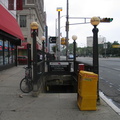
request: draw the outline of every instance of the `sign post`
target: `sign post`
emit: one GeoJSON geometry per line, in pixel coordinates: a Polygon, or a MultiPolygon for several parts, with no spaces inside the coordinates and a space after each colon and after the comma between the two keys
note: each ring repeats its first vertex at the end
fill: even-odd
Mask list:
{"type": "Polygon", "coordinates": [[[70,72],[70,63],[66,62],[50,62],[49,67],[49,71],[52,72],[70,72]]]}
{"type": "Polygon", "coordinates": [[[49,43],[56,43],[56,41],[57,37],[49,37],[49,43]]]}

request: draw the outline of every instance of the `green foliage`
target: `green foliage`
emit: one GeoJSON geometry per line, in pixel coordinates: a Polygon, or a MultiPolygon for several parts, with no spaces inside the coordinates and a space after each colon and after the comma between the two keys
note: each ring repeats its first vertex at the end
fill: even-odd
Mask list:
{"type": "Polygon", "coordinates": [[[52,47],[52,51],[55,52],[56,52],[57,46],[56,45],[52,47]]]}
{"type": "MultiPolygon", "coordinates": [[[[107,44],[107,48],[105,49],[103,44],[98,45],[99,56],[100,55],[104,57],[106,53],[107,58],[108,57],[120,57],[120,48],[112,48],[112,45],[120,45],[118,42],[119,41],[114,41],[113,43],[109,42],[105,43],[107,44]]],[[[91,47],[84,47],[80,48],[82,47],[77,47],[77,44],[76,47],[76,54],[80,56],[88,56],[92,57],[93,53],[93,48],[91,47]]],[[[69,53],[73,53],[73,44],[69,44],[69,53]]],[[[63,51],[63,52],[65,56],[66,51],[66,47],[63,51]]]]}
{"type": "Polygon", "coordinates": [[[112,45],[119,45],[118,41],[114,41],[113,43],[109,42],[105,43],[107,44],[107,48],[102,47],[105,45],[101,44],[103,45],[99,45],[99,55],[102,55],[104,57],[106,53],[107,58],[108,57],[119,57],[120,55],[120,48],[112,48],[112,45]]]}

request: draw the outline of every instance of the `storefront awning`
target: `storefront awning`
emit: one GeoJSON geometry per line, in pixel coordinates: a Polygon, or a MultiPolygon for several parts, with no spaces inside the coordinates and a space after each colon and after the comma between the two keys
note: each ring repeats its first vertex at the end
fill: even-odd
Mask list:
{"type": "MultiPolygon", "coordinates": [[[[21,46],[18,46],[18,49],[27,49],[27,44],[31,44],[27,42],[23,42],[22,44],[21,42],[21,46]]],[[[39,50],[41,50],[42,49],[40,45],[37,43],[36,45],[36,49],[39,50]]]]}
{"type": "Polygon", "coordinates": [[[1,30],[12,35],[13,36],[19,39],[24,40],[24,37],[18,24],[15,18],[1,5],[0,6],[0,30],[1,30]]]}
{"type": "Polygon", "coordinates": [[[18,46],[18,49],[27,49],[27,44],[31,44],[27,42],[23,42],[22,44],[21,42],[21,46],[18,46]]]}

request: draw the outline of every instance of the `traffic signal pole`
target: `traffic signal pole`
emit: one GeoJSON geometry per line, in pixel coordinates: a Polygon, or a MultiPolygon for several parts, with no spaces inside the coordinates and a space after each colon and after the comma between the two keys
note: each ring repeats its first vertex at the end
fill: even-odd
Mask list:
{"type": "Polygon", "coordinates": [[[58,32],[57,45],[57,51],[56,49],[57,55],[57,60],[60,60],[60,44],[61,46],[60,39],[60,13],[62,10],[62,8],[60,7],[57,8],[58,14],[58,32]]]}
{"type": "Polygon", "coordinates": [[[68,53],[69,55],[68,50],[68,41],[69,29],[69,2],[68,1],[70,0],[67,0],[67,8],[66,12],[67,10],[66,21],[66,60],[68,60],[68,53]]]}
{"type": "Polygon", "coordinates": [[[60,11],[58,11],[58,34],[57,47],[57,60],[60,60],[60,44],[61,46],[60,39],[60,11]]]}
{"type": "Polygon", "coordinates": [[[104,23],[108,22],[108,23],[113,21],[113,18],[100,18],[100,22],[106,22],[104,23]]]}

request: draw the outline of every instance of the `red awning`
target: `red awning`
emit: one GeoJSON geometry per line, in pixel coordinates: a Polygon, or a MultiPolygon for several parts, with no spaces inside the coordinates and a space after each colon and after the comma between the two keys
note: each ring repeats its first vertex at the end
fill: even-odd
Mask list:
{"type": "Polygon", "coordinates": [[[27,44],[31,44],[27,42],[23,42],[22,44],[21,42],[21,46],[18,46],[18,49],[27,49],[27,44]]]}
{"type": "MultiPolygon", "coordinates": [[[[18,49],[27,49],[27,44],[31,44],[27,42],[23,42],[22,44],[21,42],[21,46],[18,46],[18,49]]],[[[37,42],[36,47],[37,50],[41,50],[41,47],[37,42]]]]}
{"type": "Polygon", "coordinates": [[[15,18],[1,5],[0,6],[0,29],[7,33],[11,34],[12,35],[17,38],[18,38],[22,40],[24,40],[24,37],[18,24],[15,18]]]}

